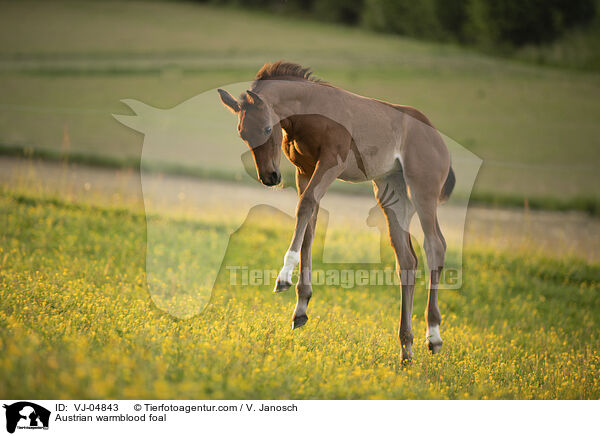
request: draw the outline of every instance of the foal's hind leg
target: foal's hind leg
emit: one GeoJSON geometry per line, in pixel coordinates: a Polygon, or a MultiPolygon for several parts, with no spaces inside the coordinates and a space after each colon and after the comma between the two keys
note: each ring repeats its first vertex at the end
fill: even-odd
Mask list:
{"type": "Polygon", "coordinates": [[[437,218],[437,209],[443,186],[449,174],[450,164],[450,155],[442,137],[424,117],[414,118],[408,113],[403,119],[404,135],[400,156],[405,180],[411,194],[411,200],[419,217],[425,238],[424,245],[430,276],[429,294],[426,312],[427,330],[426,336],[429,349],[434,353],[440,351],[442,344],[439,328],[441,321],[437,300],[439,282],[444,262],[446,247],[437,218]]]}
{"type": "Polygon", "coordinates": [[[417,258],[411,243],[409,231],[410,222],[415,210],[407,194],[406,187],[402,172],[398,171],[374,182],[374,189],[376,198],[386,217],[392,246],[395,252],[397,272],[401,280],[401,319],[399,327],[399,337],[402,349],[402,360],[412,360],[412,345],[414,336],[412,332],[411,322],[413,306],[413,301],[417,263],[417,258]]]}
{"type": "Polygon", "coordinates": [[[425,189],[421,189],[419,184],[415,183],[411,185],[409,180],[412,197],[425,237],[424,245],[430,277],[428,300],[425,315],[427,326],[426,339],[428,347],[433,354],[439,352],[442,346],[442,341],[439,330],[441,322],[441,316],[438,305],[438,290],[439,282],[444,263],[446,244],[440,229],[437,217],[438,193],[429,188],[425,189]]]}

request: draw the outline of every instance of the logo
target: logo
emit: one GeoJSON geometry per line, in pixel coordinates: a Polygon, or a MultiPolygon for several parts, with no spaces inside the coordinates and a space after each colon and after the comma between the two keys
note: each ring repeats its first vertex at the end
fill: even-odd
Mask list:
{"type": "Polygon", "coordinates": [[[6,410],[6,428],[9,433],[14,433],[16,429],[48,429],[50,416],[51,412],[45,408],[34,403],[25,401],[21,401],[8,405],[2,405],[6,410]]]}

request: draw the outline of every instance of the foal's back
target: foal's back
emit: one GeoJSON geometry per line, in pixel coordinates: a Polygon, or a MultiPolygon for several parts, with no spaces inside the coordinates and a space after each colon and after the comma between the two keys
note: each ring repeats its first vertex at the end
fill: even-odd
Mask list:
{"type": "Polygon", "coordinates": [[[321,120],[318,128],[331,129],[341,124],[348,132],[348,155],[347,169],[340,178],[351,182],[375,179],[394,170],[399,161],[403,168],[408,165],[408,172],[422,171],[429,160],[434,172],[444,173],[449,165],[449,156],[447,148],[441,136],[427,117],[419,110],[410,106],[398,105],[379,100],[358,95],[339,88],[327,86],[314,94],[317,106],[325,118],[330,120],[329,125],[321,120]],[[357,166],[361,171],[354,171],[357,166]]]}

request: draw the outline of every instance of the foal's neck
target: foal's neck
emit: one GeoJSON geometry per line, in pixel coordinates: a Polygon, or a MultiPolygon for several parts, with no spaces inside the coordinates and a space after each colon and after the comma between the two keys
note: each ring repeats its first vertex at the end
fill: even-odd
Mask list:
{"type": "Polygon", "coordinates": [[[288,118],[293,115],[313,114],[317,114],[321,113],[323,109],[321,101],[323,100],[320,92],[324,91],[327,87],[316,82],[300,80],[270,80],[262,82],[260,93],[272,107],[279,120],[283,120],[288,118]]]}

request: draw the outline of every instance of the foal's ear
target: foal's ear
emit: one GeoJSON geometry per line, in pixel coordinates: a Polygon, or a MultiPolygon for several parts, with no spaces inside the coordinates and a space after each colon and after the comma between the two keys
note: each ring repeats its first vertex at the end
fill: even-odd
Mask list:
{"type": "Polygon", "coordinates": [[[259,104],[263,102],[261,98],[254,92],[250,90],[247,90],[246,92],[248,96],[248,102],[251,104],[259,104]]]}
{"type": "Polygon", "coordinates": [[[236,113],[240,111],[240,104],[231,94],[226,91],[222,89],[218,89],[219,94],[222,101],[224,105],[228,107],[232,112],[236,113]]]}

